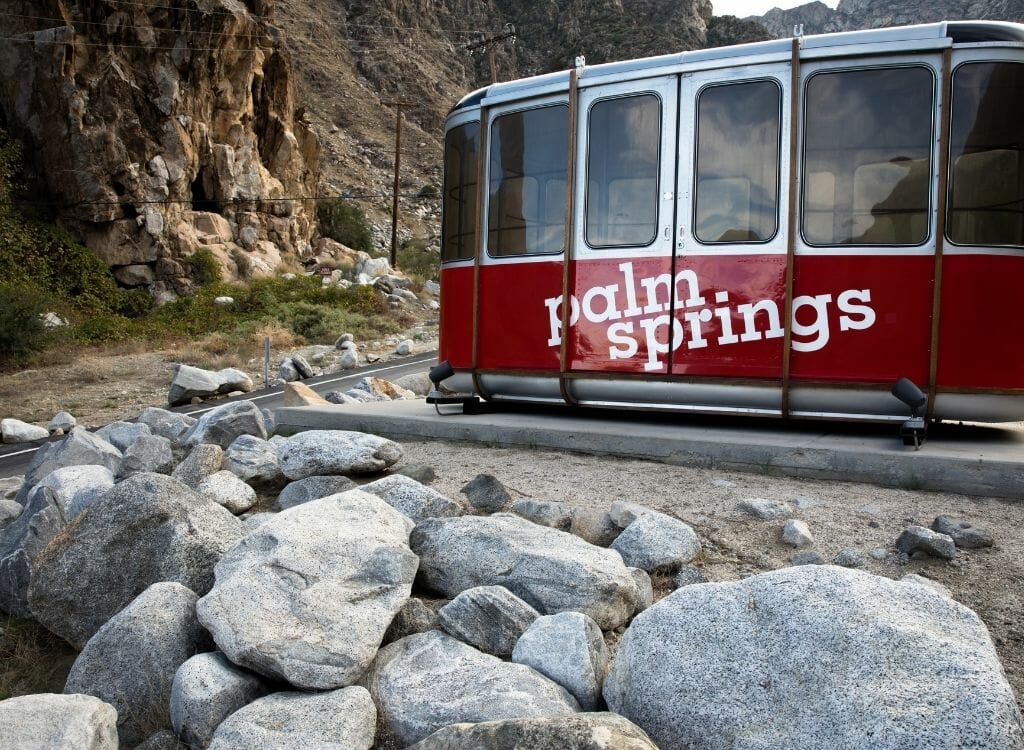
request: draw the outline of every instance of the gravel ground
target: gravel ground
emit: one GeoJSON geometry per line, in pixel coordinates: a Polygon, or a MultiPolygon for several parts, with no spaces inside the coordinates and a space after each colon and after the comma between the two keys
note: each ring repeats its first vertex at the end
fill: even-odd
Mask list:
{"type": "MultiPolygon", "coordinates": [[[[1002,499],[883,488],[864,484],[791,479],[556,452],[406,441],[404,462],[429,464],[438,474],[432,486],[440,492],[459,499],[461,487],[479,473],[491,473],[503,482],[513,495],[567,502],[574,506],[607,508],[614,499],[635,502],[671,514],[696,528],[705,551],[696,562],[710,581],[730,581],[788,565],[795,550],[779,541],[783,520],[762,521],[736,508],[741,499],[757,497],[790,501],[799,506],[796,516],[807,522],[816,540],[812,548],[830,562],[844,548],[856,547],[865,554],[864,570],[893,579],[915,572],[944,584],[958,601],[976,611],[988,626],[1020,705],[1024,702],[1024,504],[1002,499]],[[907,524],[930,525],[939,514],[950,514],[993,532],[996,546],[979,550],[960,550],[952,562],[928,557],[901,558],[892,545],[907,524]],[[886,558],[875,561],[868,552],[885,547],[886,558]]],[[[664,596],[669,590],[662,584],[655,595],[664,596]]]]}

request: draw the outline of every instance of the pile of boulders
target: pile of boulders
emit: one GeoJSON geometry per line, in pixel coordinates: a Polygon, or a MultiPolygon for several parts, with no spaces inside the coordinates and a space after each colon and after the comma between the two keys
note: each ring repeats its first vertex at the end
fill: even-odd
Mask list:
{"type": "MultiPolygon", "coordinates": [[[[14,499],[25,509],[0,534],[0,609],[35,620],[80,650],[62,695],[27,696],[0,702],[0,746],[61,748],[174,747],[178,740],[193,748],[346,748],[632,750],[745,747],[786,748],[1022,747],[1022,720],[988,632],[976,614],[935,588],[832,565],[793,566],[729,583],[702,583],[703,544],[696,530],[673,516],[627,502],[582,509],[544,498],[515,497],[492,475],[480,475],[451,498],[429,487],[430,467],[402,465],[402,446],[378,436],[348,431],[307,431],[288,438],[272,435],[272,423],[253,403],[237,401],[192,418],[150,407],[133,423],[114,423],[96,435],[79,428],[38,451],[14,499]]],[[[808,547],[809,528],[793,525],[781,530],[788,543],[808,547]]],[[[945,527],[975,539],[961,524],[946,518],[945,527]]]]}
{"type": "Polygon", "coordinates": [[[399,270],[393,269],[387,257],[373,257],[362,251],[357,251],[328,239],[320,239],[317,244],[318,257],[324,260],[321,268],[333,268],[331,275],[323,283],[343,288],[358,286],[372,286],[383,294],[392,310],[407,306],[424,307],[431,310],[439,310],[440,285],[435,281],[429,280],[422,285],[424,295],[429,298],[425,302],[410,289],[413,282],[399,270]]]}
{"type": "Polygon", "coordinates": [[[41,426],[29,423],[13,418],[5,418],[0,421],[0,440],[5,444],[13,444],[46,440],[51,437],[64,435],[77,425],[76,417],[65,411],[60,411],[53,417],[45,428],[41,426]]]}
{"type": "Polygon", "coordinates": [[[226,368],[216,372],[183,364],[176,366],[168,394],[168,406],[175,406],[198,402],[219,395],[239,395],[253,391],[254,386],[253,380],[245,373],[235,368],[226,368]]]}
{"type": "Polygon", "coordinates": [[[336,390],[327,392],[323,397],[327,402],[338,405],[372,402],[414,399],[422,395],[399,384],[382,378],[372,377],[364,377],[355,386],[345,391],[336,390]]]}

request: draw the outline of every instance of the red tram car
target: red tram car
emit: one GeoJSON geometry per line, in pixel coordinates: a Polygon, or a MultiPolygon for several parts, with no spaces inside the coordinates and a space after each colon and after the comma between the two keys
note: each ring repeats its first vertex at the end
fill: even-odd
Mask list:
{"type": "Polygon", "coordinates": [[[490,86],[466,96],[448,116],[445,145],[440,358],[446,387],[490,400],[809,418],[905,421],[909,409],[889,391],[903,377],[920,386],[922,415],[930,419],[1013,421],[1024,419],[1024,339],[1017,330],[1024,294],[1024,25],[990,22],[948,22],[898,28],[804,37],[592,66],[490,86]]]}

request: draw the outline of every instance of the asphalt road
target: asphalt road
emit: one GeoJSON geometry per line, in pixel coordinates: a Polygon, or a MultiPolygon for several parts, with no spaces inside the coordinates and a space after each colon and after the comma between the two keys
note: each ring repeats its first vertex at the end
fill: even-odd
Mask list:
{"type": "MultiPolygon", "coordinates": [[[[333,373],[301,381],[321,394],[334,390],[347,390],[365,376],[378,376],[391,380],[424,371],[437,362],[437,352],[429,352],[397,361],[368,365],[340,373],[333,373]]],[[[255,402],[259,407],[273,410],[283,405],[283,387],[256,390],[242,396],[194,405],[175,407],[172,411],[196,416],[229,402],[247,400],[255,402]]],[[[0,478],[23,474],[31,461],[32,455],[44,441],[33,443],[0,446],[0,478]]]]}

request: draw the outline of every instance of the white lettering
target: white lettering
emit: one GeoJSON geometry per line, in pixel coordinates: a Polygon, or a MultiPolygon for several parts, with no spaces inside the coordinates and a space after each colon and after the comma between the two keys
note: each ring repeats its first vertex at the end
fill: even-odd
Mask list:
{"type": "Polygon", "coordinates": [[[744,332],[740,338],[742,342],[761,340],[762,333],[756,329],[756,313],[765,312],[768,317],[769,327],[764,333],[764,338],[775,338],[784,336],[784,330],[780,324],[778,307],[774,300],[762,300],[756,303],[748,303],[738,306],[737,311],[744,317],[744,332]]]}
{"type": "Polygon", "coordinates": [[[637,304],[636,285],[634,276],[632,263],[624,263],[619,265],[619,269],[623,274],[625,282],[625,290],[627,301],[627,309],[622,313],[627,317],[634,317],[640,315],[642,311],[637,304]]]}
{"type": "MultiPolygon", "coordinates": [[[[550,298],[544,300],[545,305],[548,309],[549,315],[550,334],[547,342],[548,346],[560,346],[561,342],[561,326],[562,304],[563,297],[560,294],[558,297],[550,298]]],[[[570,296],[570,314],[569,327],[573,326],[578,322],[579,314],[579,306],[578,302],[574,296],[570,296]]]]}
{"type": "Polygon", "coordinates": [[[683,316],[690,328],[690,338],[687,344],[688,349],[704,348],[708,346],[708,341],[704,339],[701,324],[712,321],[713,316],[712,311],[706,308],[699,311],[688,311],[683,316]]]}
{"type": "Polygon", "coordinates": [[[647,304],[643,310],[643,314],[653,314],[668,310],[670,306],[669,299],[671,292],[671,276],[668,274],[662,274],[656,277],[650,277],[641,279],[640,283],[644,288],[647,300],[647,304]],[[657,287],[661,286],[664,290],[665,302],[661,304],[658,299],[657,287]]]}
{"type": "Polygon", "coordinates": [[[872,308],[863,304],[852,304],[856,302],[866,303],[871,301],[870,290],[848,290],[841,293],[837,299],[838,309],[844,314],[839,317],[839,326],[841,331],[854,330],[864,330],[869,328],[876,322],[876,315],[872,308]],[[859,315],[859,319],[850,318],[850,315],[859,315]]]}
{"type": "Polygon", "coordinates": [[[608,329],[608,340],[614,345],[609,348],[609,359],[629,359],[636,355],[638,348],[638,343],[632,335],[634,331],[633,322],[622,322],[610,325],[608,329]]]}
{"type": "Polygon", "coordinates": [[[792,331],[794,336],[816,336],[812,341],[804,342],[798,341],[794,338],[792,342],[793,350],[803,352],[817,351],[827,345],[829,338],[828,304],[833,299],[829,293],[815,296],[801,296],[794,299],[793,306],[792,331]],[[802,307],[812,308],[815,312],[815,317],[812,323],[806,325],[799,322],[798,315],[802,307]]]}
{"type": "Polygon", "coordinates": [[[611,320],[617,320],[622,317],[616,306],[616,294],[619,288],[616,283],[606,286],[593,287],[586,292],[583,298],[582,309],[584,316],[591,322],[599,323],[611,320]],[[599,297],[604,300],[604,310],[596,313],[593,308],[594,299],[599,297]]]}
{"type": "MultiPolygon", "coordinates": [[[[581,313],[589,323],[606,324],[609,360],[633,359],[645,347],[644,371],[650,372],[662,369],[668,352],[679,350],[685,339],[687,349],[704,349],[710,345],[707,325],[716,319],[720,334],[715,340],[719,346],[783,337],[785,332],[780,320],[779,302],[773,299],[756,300],[733,307],[728,290],[714,292],[715,308],[707,307],[696,272],[685,268],[672,276],[667,273],[637,279],[632,261],[617,265],[623,282],[591,287],[582,292],[582,302],[574,295],[569,295],[569,327],[578,324],[581,313]],[[644,306],[640,306],[638,289],[644,292],[644,306]],[[740,319],[743,325],[742,335],[735,333],[740,319]],[[674,308],[678,311],[672,316],[665,314],[674,308]],[[623,318],[640,318],[618,322],[623,318]]],[[[792,349],[801,352],[817,351],[826,347],[830,339],[830,306],[833,301],[832,294],[798,296],[793,300],[792,321],[792,349]],[[808,321],[808,310],[814,317],[808,321]]],[[[873,326],[877,318],[869,289],[850,289],[839,293],[835,300],[840,331],[864,330],[873,326]]],[[[563,296],[543,300],[548,311],[549,331],[548,345],[553,347],[562,344],[563,296]]]]}
{"type": "MultiPolygon", "coordinates": [[[[669,326],[670,318],[666,315],[662,315],[655,318],[649,318],[640,321],[640,326],[646,333],[645,340],[649,360],[644,365],[645,371],[652,371],[661,369],[662,365],[660,356],[669,352],[670,346],[668,342],[662,342],[658,340],[657,329],[669,326]]],[[[682,326],[678,319],[672,319],[673,329],[673,349],[678,349],[682,343],[683,331],[682,326]]]]}

